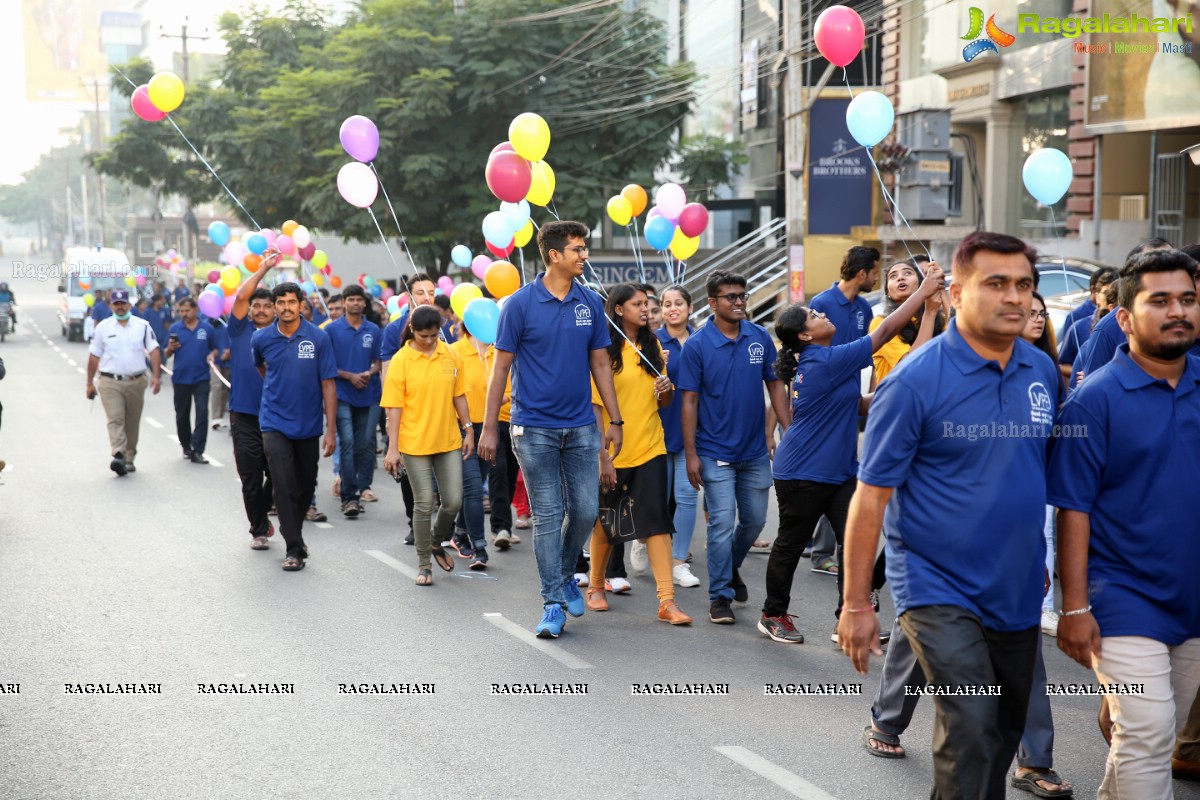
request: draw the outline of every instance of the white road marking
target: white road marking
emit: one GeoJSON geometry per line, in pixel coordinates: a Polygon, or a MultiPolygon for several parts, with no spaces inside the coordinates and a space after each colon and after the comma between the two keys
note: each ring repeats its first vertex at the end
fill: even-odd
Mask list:
{"type": "Polygon", "coordinates": [[[10,472],[14,470],[15,464],[9,463],[5,465],[4,469],[0,471],[5,472],[10,472]]]}
{"type": "Polygon", "coordinates": [[[834,796],[787,770],[742,747],[734,746],[715,746],[714,750],[746,768],[762,776],[794,796],[806,800],[837,800],[834,796]]]}
{"type": "Polygon", "coordinates": [[[81,367],[76,367],[77,372],[82,375],[86,374],[85,370],[81,367]]]}
{"type": "Polygon", "coordinates": [[[310,524],[312,524],[318,528],[325,529],[331,529],[335,527],[327,522],[314,522],[310,524]]]}
{"type": "Polygon", "coordinates": [[[223,463],[217,460],[210,455],[205,456],[208,460],[211,465],[218,467],[223,467],[224,465],[223,463]]]}
{"type": "Polygon", "coordinates": [[[68,356],[67,359],[68,364],[74,367],[78,367],[77,363],[72,359],[68,356]]]}
{"type": "Polygon", "coordinates": [[[377,550],[363,551],[368,555],[412,579],[415,580],[417,576],[417,571],[410,566],[406,565],[387,554],[377,550]]]}
{"type": "Polygon", "coordinates": [[[144,417],[143,419],[151,426],[155,428],[159,429],[163,428],[163,425],[153,418],[151,417],[144,417]]]}
{"type": "Polygon", "coordinates": [[[63,351],[56,345],[51,345],[53,350],[61,354],[63,351]]]}
{"type": "Polygon", "coordinates": [[[177,444],[181,444],[176,434],[169,434],[168,437],[177,444]]]}
{"type": "Polygon", "coordinates": [[[571,669],[585,669],[594,668],[591,664],[564,650],[558,645],[552,644],[550,640],[540,639],[531,631],[506,618],[501,613],[484,613],[484,619],[515,638],[546,654],[571,669]]]}

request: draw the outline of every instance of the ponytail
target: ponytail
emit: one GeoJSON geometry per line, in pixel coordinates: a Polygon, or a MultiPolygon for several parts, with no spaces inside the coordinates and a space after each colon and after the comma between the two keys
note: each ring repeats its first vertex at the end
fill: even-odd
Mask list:
{"type": "Polygon", "coordinates": [[[810,312],[807,307],[796,304],[790,306],[781,313],[775,325],[775,332],[782,345],[774,368],[777,378],[789,385],[797,372],[798,357],[809,344],[798,337],[805,332],[810,312]]]}

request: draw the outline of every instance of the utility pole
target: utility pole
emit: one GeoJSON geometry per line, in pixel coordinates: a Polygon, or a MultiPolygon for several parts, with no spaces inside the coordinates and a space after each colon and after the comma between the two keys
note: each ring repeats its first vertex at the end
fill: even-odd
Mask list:
{"type": "MultiPolygon", "coordinates": [[[[189,57],[188,44],[189,40],[205,41],[211,37],[207,35],[200,36],[188,34],[188,28],[189,18],[185,16],[179,35],[169,34],[160,25],[160,38],[177,39],[181,42],[181,70],[183,83],[187,85],[190,81],[189,68],[189,57]]],[[[184,253],[189,262],[195,258],[196,249],[193,244],[193,238],[190,230],[185,223],[183,229],[184,253]]],[[[192,209],[191,201],[185,198],[186,208],[185,217],[191,215],[192,209]]]]}
{"type": "MultiPolygon", "coordinates": [[[[104,148],[104,137],[101,119],[100,102],[100,89],[102,82],[99,78],[94,78],[84,85],[91,87],[94,104],[94,137],[93,148],[95,152],[102,152],[104,148]]],[[[96,174],[97,181],[99,238],[96,243],[104,246],[106,237],[105,185],[103,175],[97,169],[96,174]]]]}

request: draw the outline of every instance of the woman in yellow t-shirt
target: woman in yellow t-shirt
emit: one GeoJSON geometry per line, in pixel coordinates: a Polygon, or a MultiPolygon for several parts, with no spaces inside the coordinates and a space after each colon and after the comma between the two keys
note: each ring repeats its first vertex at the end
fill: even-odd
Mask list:
{"type": "Polygon", "coordinates": [[[466,396],[466,381],[460,356],[438,337],[443,320],[436,306],[421,306],[411,313],[401,339],[401,347],[389,365],[380,405],[387,409],[389,449],[385,461],[385,469],[397,479],[406,467],[414,496],[413,530],[419,562],[418,586],[432,585],[431,553],[443,570],[452,571],[454,562],[439,543],[449,537],[462,501],[462,460],[474,452],[473,432],[466,396]],[[435,475],[441,502],[431,540],[431,524],[435,475]]]}
{"type": "MultiPolygon", "coordinates": [[[[950,312],[948,294],[943,290],[928,301],[898,334],[880,347],[873,355],[875,386],[881,381],[912,351],[920,347],[942,332],[950,312]]],[[[918,288],[922,279],[922,265],[930,262],[925,256],[915,256],[889,266],[885,281],[885,298],[883,314],[872,319],[868,331],[874,331],[887,315],[899,308],[918,288]]]]}
{"type": "MultiPolygon", "coordinates": [[[[644,542],[656,584],[659,603],[658,618],[673,625],[685,625],[693,621],[675,605],[670,538],[674,528],[667,506],[668,461],[659,409],[670,404],[675,389],[666,375],[666,361],[660,343],[648,326],[647,293],[630,284],[621,284],[611,289],[606,306],[607,316],[624,336],[614,330],[609,351],[618,403],[624,423],[624,444],[614,460],[605,449],[600,451],[601,513],[592,535],[590,578],[585,602],[594,611],[607,611],[604,577],[612,546],[634,539],[644,542]]],[[[606,430],[608,421],[597,389],[593,381],[592,398],[600,430],[606,430]]]]}

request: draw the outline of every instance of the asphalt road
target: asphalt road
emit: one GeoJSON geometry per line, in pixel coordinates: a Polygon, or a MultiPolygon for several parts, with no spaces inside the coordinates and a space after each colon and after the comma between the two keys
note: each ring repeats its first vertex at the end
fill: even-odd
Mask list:
{"type": "MultiPolygon", "coordinates": [[[[611,611],[570,621],[562,639],[542,643],[529,635],[541,612],[530,536],[507,553],[494,553],[488,575],[436,573],[432,589],[414,587],[415,552],[402,544],[404,521],[399,489],[382,471],[375,487],[382,500],[353,522],[334,512],[330,460],[323,460],[318,498],[331,521],[305,530],[312,557],[303,573],[283,573],[279,538],[267,552],[250,551],[228,431],[211,432],[208,467],[184,462],[174,439],[170,386],[146,402],[137,474],[119,479],[110,472],[103,409],[84,399],[85,344],[65,342],[54,315],[55,283],[14,280],[22,311],[21,329],[0,346],[9,374],[0,387],[5,409],[0,454],[11,466],[0,478],[0,685],[19,684],[19,694],[0,692],[0,798],[562,798],[900,798],[929,796],[932,703],[924,702],[904,740],[910,756],[900,761],[870,757],[859,742],[880,668],[859,679],[829,637],[836,590],[832,577],[798,572],[792,609],[809,641],[797,647],[772,643],[754,630],[767,556],[751,554],[743,571],[752,593],[735,626],[711,625],[703,588],[678,590],[678,602],[698,622],[678,629],[657,622],[652,578],[635,577],[631,596],[610,598],[611,611]],[[764,697],[764,683],[862,684],[862,697],[764,697]],[[729,684],[726,696],[632,696],[633,683],[729,684]],[[492,683],[587,684],[586,696],[508,696],[491,694],[492,683]],[[162,684],[159,694],[67,694],[67,683],[162,684]],[[434,694],[346,695],[338,687],[347,684],[434,684],[434,694]],[[199,694],[199,684],[292,684],[294,694],[199,694]]],[[[1056,698],[1056,766],[1082,797],[1094,796],[1107,750],[1097,731],[1093,698],[1056,698]]],[[[1042,638],[1051,682],[1088,682],[1092,678],[1042,638]]],[[[695,538],[696,572],[704,579],[702,535],[695,538]]],[[[1179,798],[1200,798],[1198,787],[1176,783],[1179,798]]]]}

